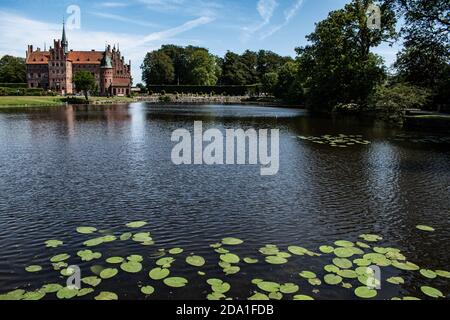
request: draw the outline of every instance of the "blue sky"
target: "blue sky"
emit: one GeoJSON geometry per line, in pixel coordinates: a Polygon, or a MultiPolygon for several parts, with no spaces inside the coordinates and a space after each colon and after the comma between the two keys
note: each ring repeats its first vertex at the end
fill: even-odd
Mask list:
{"type": "MultiPolygon", "coordinates": [[[[305,36],[313,31],[315,23],[326,18],[329,11],[343,7],[348,0],[131,0],[127,1],[107,0],[103,1],[69,0],[1,0],[0,7],[0,55],[9,54],[24,56],[27,44],[32,44],[43,49],[45,43],[48,49],[54,38],[60,38],[62,21],[64,17],[69,24],[67,32],[71,49],[78,50],[103,49],[106,43],[119,43],[122,52],[127,60],[131,59],[134,82],[142,80],[139,67],[146,52],[153,50],[167,43],[182,45],[197,45],[206,47],[215,54],[223,55],[228,49],[240,53],[247,49],[255,50],[268,49],[283,55],[295,55],[294,48],[306,44],[305,36]]],[[[396,48],[383,46],[375,50],[384,57],[388,65],[394,60],[396,48]]]]}

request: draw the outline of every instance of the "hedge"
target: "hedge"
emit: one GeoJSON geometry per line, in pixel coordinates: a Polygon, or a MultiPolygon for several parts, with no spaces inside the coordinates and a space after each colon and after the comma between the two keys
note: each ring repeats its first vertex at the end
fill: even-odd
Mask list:
{"type": "Polygon", "coordinates": [[[0,87],[7,88],[21,88],[25,89],[28,88],[28,84],[26,83],[0,83],[0,87]]]}
{"type": "Polygon", "coordinates": [[[16,88],[4,87],[0,87],[0,96],[38,96],[55,95],[51,93],[50,94],[42,89],[43,88],[16,88]]]}
{"type": "Polygon", "coordinates": [[[261,85],[255,84],[256,85],[236,86],[205,86],[183,85],[151,85],[147,86],[148,92],[156,93],[171,94],[188,93],[193,94],[210,94],[233,95],[237,96],[250,95],[257,95],[260,93],[261,85]]]}

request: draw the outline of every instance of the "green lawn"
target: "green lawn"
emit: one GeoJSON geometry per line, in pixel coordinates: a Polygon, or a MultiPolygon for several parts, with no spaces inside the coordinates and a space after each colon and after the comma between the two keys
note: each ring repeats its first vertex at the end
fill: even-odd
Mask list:
{"type": "Polygon", "coordinates": [[[64,103],[61,97],[47,96],[0,96],[0,107],[19,106],[50,106],[63,105],[64,103]]]}
{"type": "MultiPolygon", "coordinates": [[[[57,96],[0,96],[0,108],[11,107],[11,106],[18,107],[41,106],[53,106],[64,105],[63,97],[57,96]]],[[[111,104],[118,103],[130,103],[134,101],[132,98],[124,97],[114,97],[110,98],[102,97],[89,97],[90,103],[106,104],[111,103],[111,104]]]]}

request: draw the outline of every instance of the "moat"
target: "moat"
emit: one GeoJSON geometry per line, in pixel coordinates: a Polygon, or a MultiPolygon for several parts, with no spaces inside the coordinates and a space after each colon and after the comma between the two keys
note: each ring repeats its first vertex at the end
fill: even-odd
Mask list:
{"type": "MultiPolygon", "coordinates": [[[[320,299],[357,299],[354,290],[360,286],[357,258],[382,265],[382,287],[374,299],[386,299],[407,297],[430,298],[420,290],[424,285],[438,289],[449,299],[450,283],[446,271],[450,270],[450,196],[450,137],[441,134],[387,128],[348,118],[337,119],[313,117],[303,110],[239,105],[173,106],[135,103],[120,106],[78,106],[0,110],[0,295],[18,289],[34,292],[46,284],[65,284],[66,276],[54,265],[55,261],[80,266],[83,277],[95,276],[99,269],[117,268],[117,275],[107,277],[80,299],[92,299],[101,292],[113,292],[121,299],[205,299],[211,292],[210,279],[217,278],[230,283],[223,298],[246,299],[258,293],[268,295],[256,279],[289,285],[284,287],[282,298],[291,300],[295,294],[320,299]],[[260,176],[260,166],[238,166],[174,165],[171,160],[171,133],[178,128],[192,129],[195,121],[202,121],[205,128],[280,129],[280,169],[275,176],[260,176]],[[170,271],[170,277],[181,277],[189,283],[173,278],[168,284],[150,277],[148,272],[159,266],[170,271]],[[346,250],[334,251],[340,258],[354,261],[351,268],[341,264],[338,271],[328,266],[340,264],[326,246],[356,249],[349,255],[346,250]],[[111,257],[126,257],[140,256],[124,268],[105,260],[111,257]],[[325,284],[324,275],[338,273],[343,281],[336,285],[325,284]],[[86,249],[101,253],[101,257],[92,257],[82,260],[77,253],[86,249]],[[60,261],[50,259],[61,253],[71,256],[60,261]],[[45,242],[53,239],[63,242],[47,248],[45,242]],[[43,267],[34,273],[24,269],[31,265],[43,267]],[[400,277],[405,283],[396,284],[385,280],[400,277]],[[91,246],[86,246],[86,240],[104,238],[91,246]],[[433,227],[433,233],[416,227],[422,225],[433,227]],[[94,227],[90,229],[76,231],[78,227],[94,227]],[[141,289],[152,286],[145,295],[141,289]],[[136,263],[143,267],[135,271],[136,263]],[[193,253],[196,258],[186,261],[193,253]]],[[[47,290],[44,299],[57,299],[56,295],[47,290]]],[[[272,290],[271,298],[280,298],[278,290],[272,290]]]]}

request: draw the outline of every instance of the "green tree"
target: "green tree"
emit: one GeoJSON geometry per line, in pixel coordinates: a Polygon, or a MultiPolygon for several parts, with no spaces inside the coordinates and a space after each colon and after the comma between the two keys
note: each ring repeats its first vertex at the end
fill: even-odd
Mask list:
{"type": "Polygon", "coordinates": [[[189,55],[188,60],[189,80],[190,84],[197,85],[202,85],[211,86],[216,84],[218,79],[217,76],[217,71],[218,65],[215,57],[209,53],[207,49],[196,49],[189,55]]]}
{"type": "Polygon", "coordinates": [[[148,86],[153,84],[154,85],[172,84],[175,78],[175,72],[174,65],[171,59],[168,55],[161,51],[154,51],[147,54],[141,67],[142,71],[142,79],[148,86]]]}
{"type": "Polygon", "coordinates": [[[275,96],[289,102],[300,102],[303,97],[303,89],[300,82],[297,78],[298,72],[298,67],[297,63],[293,62],[288,62],[279,69],[278,74],[278,82],[275,88],[275,96]]]}
{"type": "Polygon", "coordinates": [[[11,56],[9,55],[4,55],[0,60],[0,83],[27,83],[26,74],[26,70],[25,59],[11,56]]]}
{"type": "Polygon", "coordinates": [[[256,69],[257,69],[258,78],[261,79],[267,73],[276,72],[286,63],[294,60],[289,57],[283,57],[271,51],[260,50],[257,55],[257,65],[256,69]]]}
{"type": "Polygon", "coordinates": [[[73,77],[73,82],[75,85],[76,90],[81,91],[84,93],[86,100],[88,100],[88,95],[89,91],[95,90],[96,84],[95,78],[90,72],[84,71],[78,71],[73,77]]]}
{"type": "Polygon", "coordinates": [[[385,74],[382,59],[371,52],[372,48],[376,47],[384,41],[392,39],[395,35],[395,14],[386,6],[381,6],[382,20],[381,29],[371,29],[367,23],[368,17],[366,11],[373,2],[368,0],[353,0],[342,9],[331,12],[325,20],[318,23],[314,32],[306,37],[312,44],[297,49],[299,69],[299,78],[305,89],[308,108],[318,111],[331,111],[334,106],[340,103],[356,103],[362,105],[366,105],[369,96],[377,85],[381,83],[385,74]]]}
{"type": "Polygon", "coordinates": [[[264,74],[262,78],[262,84],[264,92],[267,94],[275,95],[275,93],[278,83],[278,74],[275,72],[270,72],[265,74],[264,74]]]}
{"type": "Polygon", "coordinates": [[[241,58],[238,54],[229,51],[225,54],[222,66],[222,74],[220,82],[225,85],[242,85],[246,83],[246,66],[242,63],[241,58]]]}

